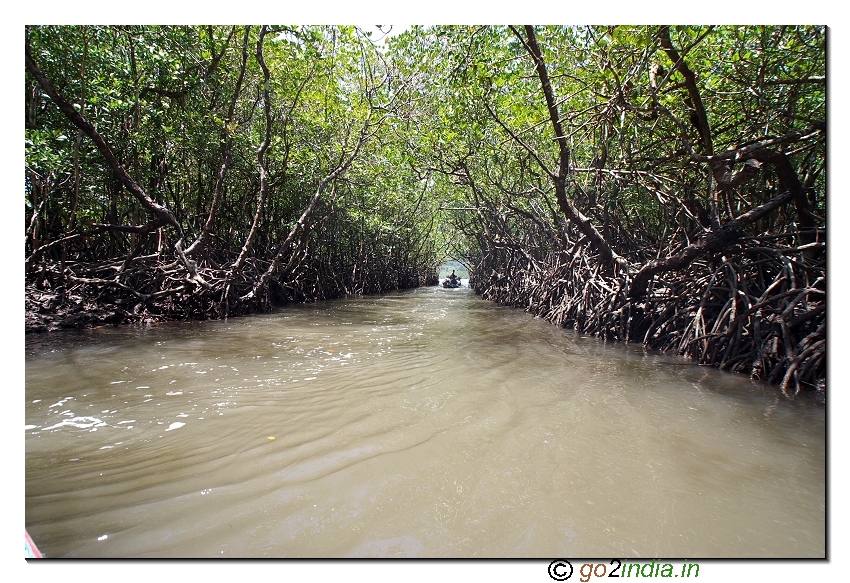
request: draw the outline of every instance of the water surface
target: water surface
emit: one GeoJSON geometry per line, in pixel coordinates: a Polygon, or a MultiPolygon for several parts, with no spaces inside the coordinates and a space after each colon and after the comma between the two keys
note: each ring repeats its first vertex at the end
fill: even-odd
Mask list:
{"type": "Polygon", "coordinates": [[[771,387],[631,346],[611,345],[558,328],[525,313],[485,302],[466,289],[425,288],[382,296],[289,307],[272,314],[220,321],[28,336],[26,354],[26,526],[43,553],[53,557],[825,557],[825,416],[823,406],[804,400],[790,403],[771,387]]]}

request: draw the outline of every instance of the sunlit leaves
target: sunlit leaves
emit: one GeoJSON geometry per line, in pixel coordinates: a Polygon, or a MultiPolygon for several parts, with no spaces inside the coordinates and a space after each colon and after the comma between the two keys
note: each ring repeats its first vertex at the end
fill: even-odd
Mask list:
{"type": "MultiPolygon", "coordinates": [[[[263,47],[269,69],[273,132],[267,159],[272,188],[263,219],[268,238],[295,220],[321,177],[341,162],[366,126],[370,136],[338,187],[325,212],[386,242],[402,236],[422,241],[433,234],[439,243],[473,247],[482,208],[518,221],[522,210],[554,225],[550,172],[557,167],[558,152],[535,67],[519,36],[508,26],[416,26],[393,38],[381,52],[354,26],[272,26],[263,47]],[[452,225],[451,229],[433,231],[433,224],[452,225]]],[[[188,229],[196,228],[209,212],[211,188],[223,164],[222,143],[230,143],[228,182],[218,220],[222,239],[235,246],[251,221],[257,186],[256,152],[265,135],[262,77],[254,54],[259,27],[250,27],[245,81],[232,116],[228,112],[241,62],[243,26],[46,26],[28,28],[35,59],[61,90],[109,138],[122,161],[153,195],[175,209],[188,229]]],[[[538,26],[537,30],[570,151],[572,197],[590,219],[619,222],[624,232],[660,236],[671,223],[684,221],[680,199],[710,199],[711,185],[705,164],[694,162],[686,145],[699,139],[690,119],[693,107],[682,76],[659,45],[657,26],[538,26]]],[[[825,29],[811,26],[672,26],[671,40],[695,74],[717,152],[788,131],[802,131],[825,117],[825,29]]],[[[68,178],[80,163],[83,203],[105,215],[111,203],[119,218],[133,216],[134,204],[119,197],[89,143],[77,145],[76,132],[29,79],[26,83],[26,163],[31,170],[59,177],[61,200],[71,201],[68,178]]],[[[802,176],[811,175],[812,193],[823,185],[824,143],[812,141],[791,154],[802,176]]],[[[767,174],[736,194],[736,213],[777,185],[767,174]]]]}
{"type": "MultiPolygon", "coordinates": [[[[691,159],[686,146],[700,140],[692,121],[692,104],[682,76],[660,46],[657,26],[546,26],[537,28],[571,153],[575,174],[577,201],[588,214],[603,219],[603,210],[618,213],[618,221],[628,229],[661,233],[682,208],[675,200],[710,196],[707,168],[691,159]]],[[[546,119],[547,114],[533,65],[517,36],[507,27],[445,27],[415,28],[391,42],[392,54],[410,82],[414,116],[426,121],[415,128],[418,164],[440,169],[456,206],[542,204],[548,195],[539,163],[554,167],[555,149],[546,119]]],[[[716,147],[720,151],[770,135],[805,129],[808,120],[824,120],[825,84],[814,81],[825,74],[825,36],[822,28],[801,26],[673,26],[671,40],[696,76],[716,147]]]]}

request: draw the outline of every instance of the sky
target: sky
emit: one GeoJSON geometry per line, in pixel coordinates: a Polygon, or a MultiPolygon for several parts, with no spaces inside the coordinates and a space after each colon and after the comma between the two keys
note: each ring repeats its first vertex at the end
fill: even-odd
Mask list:
{"type": "Polygon", "coordinates": [[[391,38],[400,34],[411,27],[411,25],[357,25],[365,32],[372,32],[371,37],[373,41],[380,43],[386,43],[391,38]]]}

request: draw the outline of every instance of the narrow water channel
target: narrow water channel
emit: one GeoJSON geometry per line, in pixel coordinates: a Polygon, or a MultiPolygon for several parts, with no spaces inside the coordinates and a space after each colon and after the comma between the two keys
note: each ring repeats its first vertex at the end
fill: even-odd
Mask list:
{"type": "Polygon", "coordinates": [[[477,298],[469,289],[422,288],[383,296],[289,307],[272,314],[216,322],[163,324],[148,329],[120,328],[27,337],[26,350],[26,527],[43,552],[53,557],[825,557],[825,412],[820,404],[782,399],[775,388],[631,346],[607,345],[477,298]]]}

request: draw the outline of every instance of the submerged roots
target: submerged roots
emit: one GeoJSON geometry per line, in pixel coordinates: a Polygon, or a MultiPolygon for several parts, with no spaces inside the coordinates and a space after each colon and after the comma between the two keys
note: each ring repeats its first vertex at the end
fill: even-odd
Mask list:
{"type": "Polygon", "coordinates": [[[551,254],[540,260],[506,248],[486,255],[471,276],[472,286],[483,298],[523,309],[558,325],[608,340],[639,342],[646,347],[688,357],[696,363],[743,374],[778,385],[788,397],[804,391],[825,390],[826,367],[826,295],[825,262],[822,243],[796,248],[779,245],[780,238],[750,238],[743,240],[717,256],[693,262],[686,269],[662,274],[653,280],[646,295],[637,299],[628,297],[629,275],[604,274],[595,256],[580,252],[551,254]]]}

